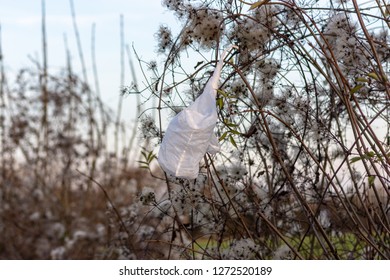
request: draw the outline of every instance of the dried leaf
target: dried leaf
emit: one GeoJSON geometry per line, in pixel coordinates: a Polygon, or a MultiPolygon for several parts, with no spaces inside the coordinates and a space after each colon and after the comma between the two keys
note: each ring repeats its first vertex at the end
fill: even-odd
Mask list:
{"type": "Polygon", "coordinates": [[[229,135],[229,139],[233,146],[237,148],[238,148],[236,143],[233,137],[231,136],[233,135],[229,135]]]}
{"type": "Polygon", "coordinates": [[[369,73],[366,75],[376,80],[377,81],[379,81],[379,78],[377,74],[373,72],[369,73]]]}
{"type": "Polygon", "coordinates": [[[201,61],[197,62],[197,63],[194,67],[194,69],[198,68],[200,65],[204,63],[204,61],[201,61]]]}
{"type": "Polygon", "coordinates": [[[224,132],[221,136],[220,138],[219,136],[219,142],[223,141],[226,137],[228,133],[228,131],[224,132]]]}
{"type": "Polygon", "coordinates": [[[252,10],[257,8],[260,7],[260,6],[265,4],[269,2],[271,0],[261,0],[263,1],[259,1],[252,4],[249,10],[252,10]]]}
{"type": "Polygon", "coordinates": [[[366,83],[370,81],[369,80],[365,78],[360,77],[356,79],[356,82],[362,82],[366,83]]]}
{"type": "Polygon", "coordinates": [[[368,182],[369,186],[373,186],[374,185],[375,177],[376,176],[370,175],[372,176],[368,176],[368,182]]]}
{"type": "Polygon", "coordinates": [[[236,127],[239,125],[232,123],[225,123],[226,126],[231,127],[236,127]]]}
{"type": "Polygon", "coordinates": [[[235,130],[230,130],[231,133],[236,135],[240,135],[241,133],[235,130]]]}
{"type": "Polygon", "coordinates": [[[361,160],[361,157],[359,156],[357,157],[353,157],[350,161],[350,163],[354,163],[361,160]]]}
{"type": "Polygon", "coordinates": [[[220,110],[222,110],[224,103],[223,104],[223,99],[222,98],[218,98],[217,101],[217,105],[220,110]]]}
{"type": "Polygon", "coordinates": [[[350,93],[353,94],[359,91],[360,89],[364,87],[364,85],[360,84],[358,85],[357,85],[353,88],[352,88],[350,93]]]}

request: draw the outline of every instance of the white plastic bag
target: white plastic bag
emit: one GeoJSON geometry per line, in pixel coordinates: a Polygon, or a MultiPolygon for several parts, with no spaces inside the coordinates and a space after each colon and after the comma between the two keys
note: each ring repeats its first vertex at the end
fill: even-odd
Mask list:
{"type": "Polygon", "coordinates": [[[158,161],[163,170],[169,174],[181,178],[193,179],[197,178],[199,171],[199,163],[206,152],[214,154],[218,152],[220,148],[217,137],[214,133],[214,129],[217,121],[216,96],[224,57],[228,50],[225,50],[216,67],[212,76],[207,83],[201,95],[188,107],[183,110],[173,118],[169,124],[161,144],[158,156],[158,161]]]}

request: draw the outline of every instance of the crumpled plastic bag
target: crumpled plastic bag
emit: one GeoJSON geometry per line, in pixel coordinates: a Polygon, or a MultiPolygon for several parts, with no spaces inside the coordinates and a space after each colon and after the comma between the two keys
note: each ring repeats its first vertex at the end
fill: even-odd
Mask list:
{"type": "Polygon", "coordinates": [[[220,149],[219,143],[214,131],[217,121],[216,96],[224,58],[226,54],[231,48],[225,50],[217,64],[213,74],[207,83],[202,93],[191,105],[184,109],[173,118],[169,124],[161,144],[158,156],[158,161],[161,167],[166,173],[180,178],[193,179],[197,178],[199,171],[199,164],[206,152],[213,154],[217,153],[220,149]]]}

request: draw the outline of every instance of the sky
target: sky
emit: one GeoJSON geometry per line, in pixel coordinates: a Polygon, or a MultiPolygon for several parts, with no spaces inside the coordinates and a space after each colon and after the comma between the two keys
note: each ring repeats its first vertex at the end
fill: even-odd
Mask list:
{"type": "MultiPolygon", "coordinates": [[[[96,59],[101,93],[104,103],[115,110],[120,96],[120,15],[124,16],[125,43],[133,46],[141,58],[146,61],[154,60],[162,61],[164,57],[159,57],[156,52],[155,34],[161,24],[165,24],[177,31],[180,25],[171,12],[162,7],[161,0],[73,0],[76,13],[78,26],[90,83],[93,87],[92,63],[91,58],[91,41],[92,25],[96,24],[96,59]]],[[[21,67],[30,67],[34,64],[29,57],[33,57],[42,60],[41,14],[41,0],[0,0],[0,8],[1,44],[4,58],[5,68],[9,80],[21,67]]],[[[46,26],[48,50],[48,63],[51,73],[55,73],[66,65],[66,59],[64,43],[64,35],[66,35],[69,48],[71,52],[73,69],[81,75],[81,66],[78,56],[76,39],[74,33],[69,0],[45,0],[46,8],[46,26]]],[[[124,98],[122,115],[125,121],[131,122],[136,118],[135,111],[136,96],[132,95],[124,98]]],[[[132,80],[126,57],[125,85],[132,85],[132,80]]],[[[141,72],[137,64],[135,64],[139,82],[141,82],[141,72]]]]}
{"type": "MultiPolygon", "coordinates": [[[[163,8],[160,0],[73,0],[85,61],[87,67],[89,83],[93,85],[91,53],[91,43],[92,25],[95,24],[96,56],[96,61],[102,98],[106,105],[115,110],[119,98],[120,80],[120,15],[124,16],[125,43],[134,47],[140,57],[145,61],[158,60],[154,35],[160,24],[166,24],[172,27],[179,26],[172,13],[163,8]]],[[[42,61],[41,10],[41,0],[0,0],[0,11],[1,41],[6,73],[11,76],[21,68],[34,66],[29,56],[42,61]]],[[[66,36],[72,59],[72,65],[75,71],[81,75],[81,65],[78,55],[72,20],[69,0],[46,0],[46,26],[49,70],[54,73],[66,65],[66,57],[64,43],[64,37],[66,36]]],[[[124,98],[123,111],[124,118],[134,119],[135,115],[134,96],[124,98]]],[[[129,69],[126,55],[125,85],[131,85],[132,80],[129,69]]],[[[135,65],[140,79],[140,73],[136,63],[135,65]]]]}

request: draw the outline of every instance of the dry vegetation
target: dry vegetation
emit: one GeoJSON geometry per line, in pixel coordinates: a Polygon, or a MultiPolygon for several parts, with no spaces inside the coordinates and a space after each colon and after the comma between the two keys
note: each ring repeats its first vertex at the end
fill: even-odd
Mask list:
{"type": "MultiPolygon", "coordinates": [[[[1,102],[0,211],[0,259],[48,259],[52,258],[69,259],[116,258],[124,255],[121,250],[122,238],[118,233],[120,226],[116,211],[124,216],[137,204],[137,193],[144,184],[155,185],[146,171],[131,167],[128,161],[123,159],[123,154],[116,156],[114,151],[110,151],[107,134],[114,130],[114,122],[108,117],[111,115],[96,96],[90,97],[89,87],[68,69],[57,75],[42,77],[42,68],[38,63],[36,68],[20,70],[15,82],[6,82],[4,72],[1,81],[1,102]],[[42,100],[44,93],[47,100],[42,100]],[[46,85],[42,84],[46,78],[46,85]],[[43,120],[43,111],[46,115],[43,120]]],[[[140,218],[143,213],[140,206],[139,212],[140,218]]],[[[130,238],[136,245],[138,240],[130,238]]]]}
{"type": "MultiPolygon", "coordinates": [[[[388,7],[380,2],[361,7],[363,16],[359,16],[353,1],[333,1],[321,10],[312,0],[301,6],[297,1],[267,1],[251,10],[242,1],[206,1],[198,6],[187,1],[164,0],[163,4],[183,21],[183,30],[175,37],[165,25],[157,33],[160,54],[165,58],[162,68],[156,62],[148,62],[150,100],[157,99],[156,113],[158,122],[144,112],[140,124],[143,140],[139,142],[114,113],[103,104],[98,93],[75,72],[69,62],[60,73],[50,73],[45,62],[34,61],[31,68],[20,70],[15,80],[8,80],[0,46],[0,259],[390,259],[389,146],[371,126],[378,119],[389,128],[389,62],[388,7]],[[205,155],[198,178],[192,181],[167,176],[155,164],[154,148],[164,135],[162,116],[192,101],[207,79],[219,45],[235,43],[239,48],[226,61],[217,103],[219,114],[218,132],[223,151],[216,156],[205,155]],[[193,74],[188,74],[182,65],[182,52],[205,59],[192,68],[193,74]],[[369,32],[365,29],[367,22],[376,27],[369,32]],[[141,153],[136,152],[136,145],[144,146],[141,153]],[[138,159],[142,168],[134,167],[138,159]],[[126,145],[118,141],[126,138],[126,145]]],[[[125,91],[139,90],[134,86],[125,91]]]]}

